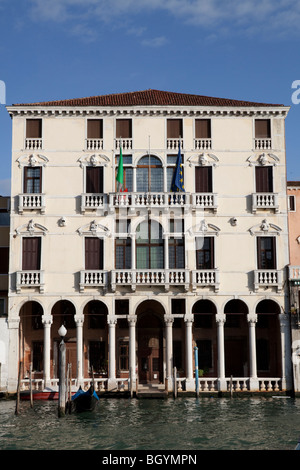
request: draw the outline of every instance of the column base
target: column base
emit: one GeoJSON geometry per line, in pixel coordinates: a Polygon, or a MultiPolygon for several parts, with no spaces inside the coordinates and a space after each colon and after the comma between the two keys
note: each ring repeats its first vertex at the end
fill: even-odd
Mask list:
{"type": "Polygon", "coordinates": [[[249,380],[249,385],[250,391],[259,391],[259,382],[257,377],[250,377],[249,380]]]}
{"type": "Polygon", "coordinates": [[[117,381],[118,380],[109,378],[107,384],[107,391],[116,391],[118,390],[117,381]]]}
{"type": "Polygon", "coordinates": [[[225,378],[218,378],[217,383],[219,393],[220,392],[227,392],[227,383],[225,378]]]}
{"type": "Polygon", "coordinates": [[[185,387],[186,391],[190,392],[195,391],[196,391],[195,386],[195,380],[193,379],[189,379],[187,378],[185,382],[185,387]]]}

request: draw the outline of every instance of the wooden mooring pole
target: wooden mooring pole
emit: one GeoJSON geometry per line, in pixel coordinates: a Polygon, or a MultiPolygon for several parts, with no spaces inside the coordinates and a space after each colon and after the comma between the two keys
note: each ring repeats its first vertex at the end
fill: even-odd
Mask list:
{"type": "Polygon", "coordinates": [[[176,365],[173,369],[173,394],[174,398],[177,398],[177,370],[176,365]]]}
{"type": "Polygon", "coordinates": [[[29,379],[30,383],[30,405],[32,409],[33,407],[33,398],[32,381],[32,363],[30,363],[29,379]]]}
{"type": "Polygon", "coordinates": [[[17,415],[19,414],[20,400],[20,388],[21,378],[22,362],[20,362],[19,365],[18,383],[17,386],[17,394],[16,403],[15,414],[17,415]]]}
{"type": "Polygon", "coordinates": [[[59,385],[58,416],[60,417],[65,416],[66,410],[66,349],[64,341],[64,337],[67,332],[63,324],[58,331],[61,337],[61,342],[59,345],[59,385]]]}

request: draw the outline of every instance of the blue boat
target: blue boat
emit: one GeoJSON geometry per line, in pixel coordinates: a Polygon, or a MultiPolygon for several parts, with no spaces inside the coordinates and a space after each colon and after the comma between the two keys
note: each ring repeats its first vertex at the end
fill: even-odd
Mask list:
{"type": "Polygon", "coordinates": [[[77,412],[93,411],[99,401],[99,398],[97,394],[94,389],[93,385],[91,385],[89,389],[86,391],[82,390],[81,385],[78,390],[72,397],[71,402],[71,409],[77,412]]]}

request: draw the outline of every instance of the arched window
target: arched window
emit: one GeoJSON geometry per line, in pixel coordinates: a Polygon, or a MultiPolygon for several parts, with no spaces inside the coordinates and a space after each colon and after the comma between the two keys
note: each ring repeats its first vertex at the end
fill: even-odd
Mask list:
{"type": "Polygon", "coordinates": [[[163,179],[163,168],[160,159],[154,156],[150,155],[141,158],[138,163],[137,170],[137,192],[163,192],[164,188],[163,179]]]}
{"type": "Polygon", "coordinates": [[[139,224],[136,231],[136,263],[137,269],[164,269],[164,242],[162,236],[162,226],[157,222],[153,220],[148,220],[139,224]]]}

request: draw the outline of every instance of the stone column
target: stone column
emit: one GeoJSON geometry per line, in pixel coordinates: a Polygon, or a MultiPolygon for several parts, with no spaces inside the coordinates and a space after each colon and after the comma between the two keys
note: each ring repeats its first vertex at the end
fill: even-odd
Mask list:
{"type": "Polygon", "coordinates": [[[250,369],[249,373],[250,377],[250,391],[259,391],[259,384],[257,376],[257,366],[256,343],[256,330],[257,314],[247,314],[247,318],[249,325],[249,349],[250,365],[250,369]]]}
{"type": "Polygon", "coordinates": [[[225,355],[224,332],[224,324],[226,320],[226,315],[222,314],[216,314],[217,329],[218,349],[218,391],[226,391],[227,389],[225,377],[225,355]]]}
{"type": "Polygon", "coordinates": [[[166,334],[166,377],[168,385],[168,391],[172,391],[173,387],[172,380],[173,358],[173,340],[172,329],[174,318],[170,315],[165,315],[164,318],[165,322],[166,334]]]}
{"type": "Polygon", "coordinates": [[[17,388],[19,367],[19,328],[20,318],[18,317],[16,318],[12,318],[8,320],[9,337],[8,356],[8,386],[7,390],[9,394],[17,392],[17,388]]]}
{"type": "Polygon", "coordinates": [[[290,328],[290,322],[288,314],[279,314],[280,329],[281,347],[281,356],[282,378],[281,376],[282,382],[282,390],[292,390],[292,383],[291,360],[291,351],[290,328]]]}
{"type": "Polygon", "coordinates": [[[129,328],[129,371],[130,369],[132,374],[131,377],[132,383],[132,387],[135,387],[136,381],[136,326],[137,316],[135,315],[128,315],[127,320],[128,318],[129,328]]]}
{"type": "Polygon", "coordinates": [[[193,316],[191,315],[186,315],[184,318],[185,323],[186,343],[186,391],[194,391],[195,387],[193,375],[193,345],[192,332],[193,316]]]}
{"type": "Polygon", "coordinates": [[[47,315],[43,315],[42,318],[43,325],[44,329],[44,353],[43,351],[44,357],[44,364],[43,368],[44,372],[44,383],[45,387],[50,387],[51,385],[50,359],[51,343],[51,334],[52,316],[47,315]]]}
{"type": "Polygon", "coordinates": [[[84,383],[83,364],[83,330],[84,316],[80,315],[75,315],[76,328],[77,342],[77,372],[76,370],[78,387],[81,385],[83,387],[84,383]]]}
{"type": "Polygon", "coordinates": [[[116,330],[117,318],[113,316],[108,316],[108,326],[109,330],[108,334],[109,338],[109,349],[108,380],[108,389],[109,391],[117,388],[116,373],[116,330]]]}

